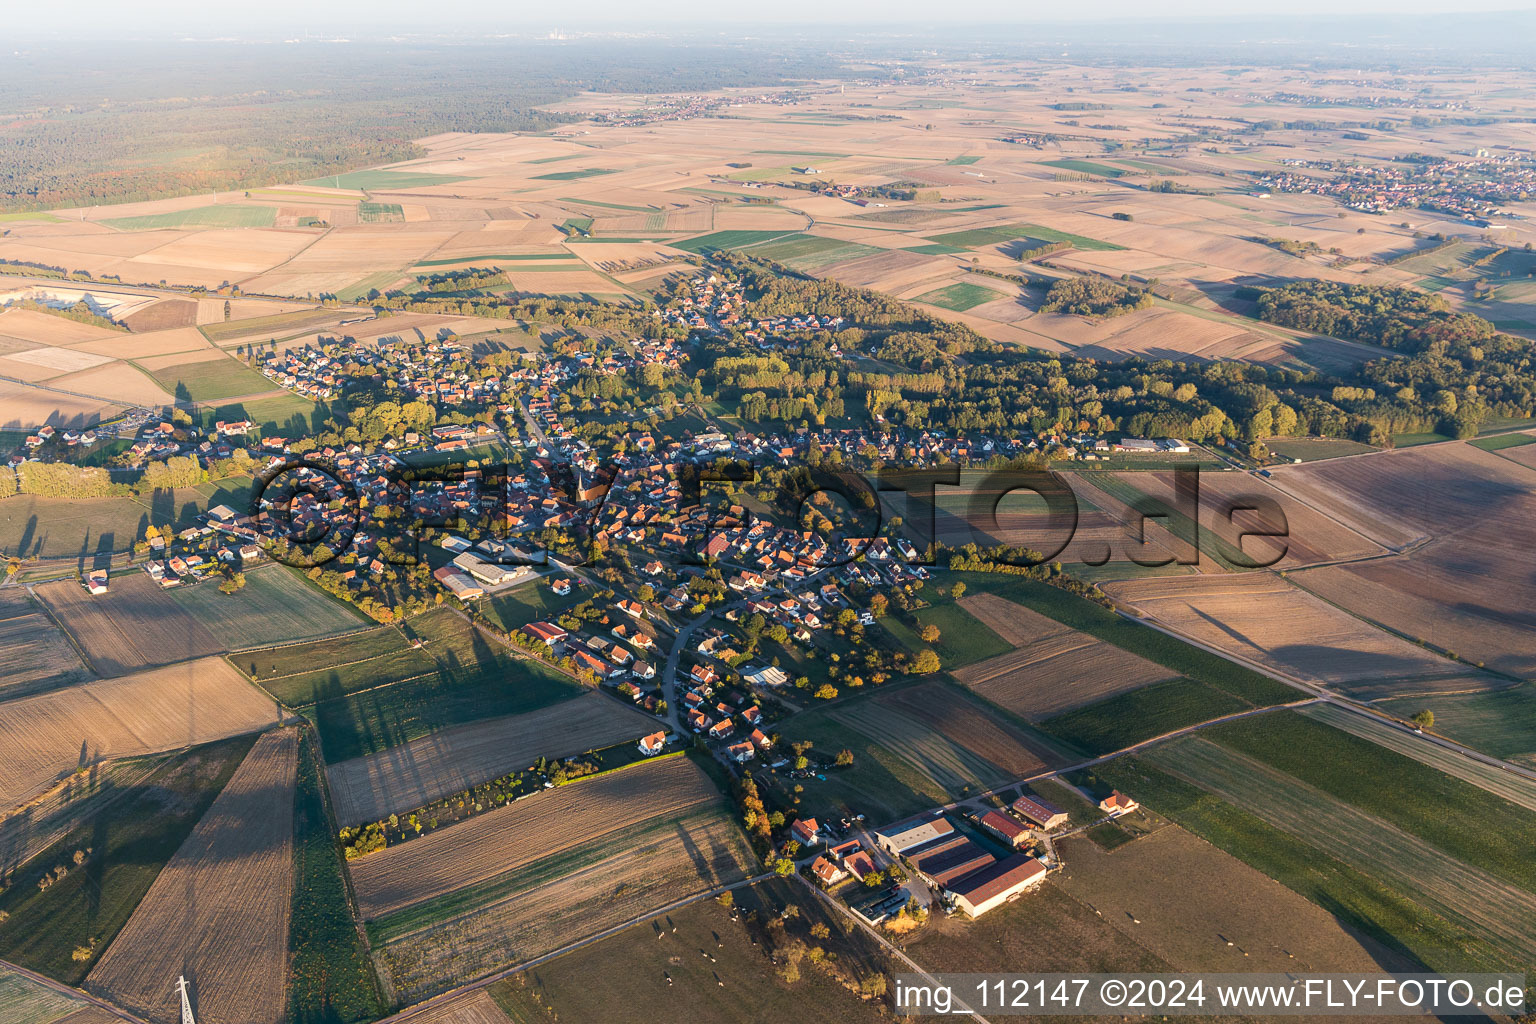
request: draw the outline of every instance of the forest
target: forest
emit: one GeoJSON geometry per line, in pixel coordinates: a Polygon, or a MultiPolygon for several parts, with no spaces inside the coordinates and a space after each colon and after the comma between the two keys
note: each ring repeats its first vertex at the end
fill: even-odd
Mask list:
{"type": "Polygon", "coordinates": [[[665,44],[629,46],[617,60],[612,43],[445,46],[393,44],[239,45],[204,41],[139,48],[131,59],[115,48],[82,46],[53,50],[41,46],[17,55],[0,70],[0,108],[10,114],[0,126],[0,212],[126,202],[298,181],[423,156],[412,140],[446,131],[544,131],[581,117],[538,108],[583,92],[678,92],[753,85],[773,86],[837,73],[831,61],[810,51],[762,52],[744,61],[733,47],[665,44]]]}

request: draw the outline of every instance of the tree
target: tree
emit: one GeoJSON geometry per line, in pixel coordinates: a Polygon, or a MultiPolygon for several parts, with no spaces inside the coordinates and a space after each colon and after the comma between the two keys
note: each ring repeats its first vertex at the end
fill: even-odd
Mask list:
{"type": "Polygon", "coordinates": [[[922,640],[926,643],[934,643],[939,640],[941,633],[937,625],[931,623],[923,626],[920,635],[922,640]]]}
{"type": "Polygon", "coordinates": [[[718,897],[718,901],[720,905],[729,909],[734,905],[734,893],[728,890],[718,897]]]}
{"type": "Polygon", "coordinates": [[[912,672],[916,674],[931,674],[938,671],[940,667],[940,661],[936,653],[931,649],[924,649],[914,659],[912,663],[912,672]]]}
{"type": "Polygon", "coordinates": [[[847,748],[844,748],[837,753],[834,764],[839,767],[846,767],[851,766],[854,762],[854,756],[851,750],[847,748]]]}
{"type": "Polygon", "coordinates": [[[888,600],[884,594],[877,593],[870,599],[870,611],[875,618],[883,617],[886,613],[888,608],[888,600]]]}
{"type": "Polygon", "coordinates": [[[838,689],[829,683],[825,683],[816,691],[815,695],[818,699],[829,700],[836,698],[838,695],[838,689]]]}
{"type": "Polygon", "coordinates": [[[959,600],[967,590],[964,582],[956,582],[951,589],[952,596],[955,600],[959,600]]]}
{"type": "Polygon", "coordinates": [[[1433,712],[1426,709],[1418,712],[1413,715],[1411,719],[1417,726],[1424,729],[1428,729],[1433,727],[1435,722],[1435,716],[1433,712]]]}

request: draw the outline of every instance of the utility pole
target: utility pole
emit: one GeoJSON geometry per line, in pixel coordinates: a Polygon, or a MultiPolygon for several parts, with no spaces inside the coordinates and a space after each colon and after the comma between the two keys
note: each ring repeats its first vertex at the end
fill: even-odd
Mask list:
{"type": "Polygon", "coordinates": [[[196,1024],[188,997],[188,984],[184,976],[179,976],[176,988],[180,995],[181,1011],[181,1024],[196,1024]]]}

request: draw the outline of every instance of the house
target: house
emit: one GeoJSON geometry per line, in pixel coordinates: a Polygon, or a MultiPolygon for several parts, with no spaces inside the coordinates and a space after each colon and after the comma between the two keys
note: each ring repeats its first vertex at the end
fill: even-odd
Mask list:
{"type": "Polygon", "coordinates": [[[567,596],[571,591],[571,581],[565,577],[552,582],[551,587],[551,591],[558,596],[567,596]]]}
{"type": "Polygon", "coordinates": [[[741,716],[745,721],[754,726],[760,724],[762,719],[760,709],[756,704],[746,708],[741,711],[741,716]]]}
{"type": "Polygon", "coordinates": [[[739,763],[743,763],[752,759],[756,754],[752,743],[744,741],[736,744],[729,745],[726,749],[727,753],[731,758],[739,763]]]}
{"type": "Polygon", "coordinates": [[[94,595],[100,595],[108,592],[109,580],[107,570],[94,570],[87,575],[85,584],[88,592],[94,595]]]}
{"type": "Polygon", "coordinates": [[[616,606],[620,611],[635,618],[644,618],[645,613],[644,608],[640,603],[632,600],[625,599],[618,602],[616,606]]]}
{"type": "Polygon", "coordinates": [[[1029,842],[1029,831],[1013,819],[993,809],[983,814],[979,820],[981,825],[1000,837],[1016,850],[1029,842]]]}
{"type": "Polygon", "coordinates": [[[809,846],[818,841],[819,826],[814,818],[800,818],[790,828],[790,835],[803,846],[809,846]]]}
{"type": "Polygon", "coordinates": [[[760,729],[754,729],[749,735],[748,739],[758,750],[765,751],[771,747],[772,743],[771,739],[762,733],[760,729]]]}
{"type": "Polygon", "coordinates": [[[544,643],[548,647],[552,647],[557,643],[565,640],[568,636],[567,631],[557,625],[544,621],[535,621],[525,625],[520,629],[525,634],[544,643]]]}
{"type": "Polygon", "coordinates": [[[1110,795],[1099,802],[1099,809],[1112,816],[1117,816],[1135,811],[1139,807],[1139,803],[1114,789],[1110,795]]]}
{"type": "Polygon", "coordinates": [[[694,683],[701,686],[709,686],[717,679],[717,675],[712,667],[704,664],[693,665],[690,676],[694,683]]]}
{"type": "Polygon", "coordinates": [[[959,879],[947,886],[957,907],[973,918],[977,917],[1013,899],[1041,882],[1048,872],[1042,861],[1027,855],[1015,855],[985,867],[959,879]]]}
{"type": "Polygon", "coordinates": [[[734,733],[735,729],[734,723],[729,718],[718,722],[709,728],[708,732],[711,737],[718,739],[722,739],[734,733]]]}
{"type": "Polygon", "coordinates": [[[654,678],[656,674],[654,667],[649,663],[644,661],[636,660],[630,667],[631,675],[636,678],[644,680],[649,680],[654,678]]]}
{"type": "Polygon", "coordinates": [[[641,738],[638,745],[641,753],[647,756],[653,756],[660,753],[664,748],[667,734],[663,731],[654,733],[641,738]]]}
{"type": "Polygon", "coordinates": [[[1039,797],[1030,794],[1021,796],[1012,803],[1011,807],[1014,812],[1039,828],[1047,831],[1068,822],[1067,814],[1039,797]]]}
{"type": "Polygon", "coordinates": [[[818,856],[811,866],[812,874],[825,886],[831,886],[848,877],[848,873],[824,856],[818,856]]]}

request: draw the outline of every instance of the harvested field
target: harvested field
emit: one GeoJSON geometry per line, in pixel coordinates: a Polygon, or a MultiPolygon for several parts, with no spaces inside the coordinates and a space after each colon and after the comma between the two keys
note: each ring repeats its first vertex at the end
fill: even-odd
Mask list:
{"type": "Polygon", "coordinates": [[[955,679],[998,706],[1033,722],[1177,675],[1168,669],[991,594],[963,598],[961,604],[995,628],[1009,622],[1018,649],[954,671],[955,679]]]}
{"type": "Polygon", "coordinates": [[[665,905],[748,876],[756,862],[732,813],[716,808],[649,822],[631,831],[623,844],[587,846],[539,859],[506,876],[494,903],[481,903],[456,916],[391,939],[375,954],[387,983],[403,1003],[421,999],[500,965],[537,956],[665,905]]]}
{"type": "Polygon", "coordinates": [[[1536,894],[1503,881],[1436,848],[1424,840],[1373,815],[1368,814],[1263,763],[1201,737],[1188,737],[1146,753],[1146,760],[1199,787],[1217,795],[1340,860],[1382,880],[1408,898],[1478,936],[1511,966],[1527,964],[1531,950],[1536,948],[1536,894]]]}
{"type": "Polygon", "coordinates": [[[292,854],[294,793],[298,735],[291,727],[262,736],[181,848],[166,865],[131,918],[87,978],[87,987],[157,1023],[173,1024],[180,1019],[178,1000],[164,980],[195,964],[198,1018],[211,1024],[280,1024],[287,1019],[286,990],[289,919],[294,862],[292,854]]]}
{"type": "Polygon", "coordinates": [[[477,989],[429,1008],[419,1013],[412,1014],[406,1019],[412,1024],[509,1024],[509,1019],[486,989],[477,989]]]}
{"type": "Polygon", "coordinates": [[[180,607],[168,592],[157,586],[147,575],[137,573],[113,582],[107,595],[92,596],[74,580],[40,585],[35,592],[48,606],[53,615],[72,635],[93,668],[103,676],[116,676],[147,667],[205,656],[226,649],[223,643],[180,607]]]}
{"type": "MultiPolygon", "coordinates": [[[[0,699],[10,699],[93,678],[68,639],[42,611],[0,618],[0,699]]],[[[9,614],[0,609],[0,616],[9,614]]]]}
{"type": "Polygon", "coordinates": [[[1400,970],[1411,970],[1409,960],[1344,929],[1332,915],[1285,887],[1275,885],[1260,872],[1177,826],[1168,826],[1108,853],[1079,837],[1062,840],[1061,853],[1070,870],[1054,877],[1050,883],[1099,911],[1106,922],[1178,970],[1315,971],[1379,971],[1388,963],[1400,970]],[[1167,890],[1166,879],[1186,872],[1201,884],[1181,888],[1176,896],[1167,890]],[[1211,941],[1218,934],[1236,944],[1211,941]]]}
{"type": "Polygon", "coordinates": [[[888,705],[935,730],[947,739],[973,752],[1011,777],[1023,777],[1046,769],[1048,752],[1037,751],[1027,739],[977,706],[962,692],[937,682],[931,682],[878,697],[876,702],[888,705]]]}
{"type": "MultiPolygon", "coordinates": [[[[1205,472],[1199,476],[1202,547],[1219,552],[1241,551],[1254,561],[1285,570],[1318,562],[1384,555],[1387,549],[1252,474],[1205,472]],[[1259,512],[1240,511],[1228,517],[1225,509],[1250,503],[1249,498],[1276,503],[1281,517],[1272,517],[1259,512]],[[1282,534],[1273,540],[1258,535],[1240,541],[1239,534],[1245,531],[1282,534]],[[1203,539],[1207,533],[1217,542],[1211,545],[1203,539]]],[[[1114,478],[1177,509],[1172,472],[1119,473],[1114,478]]],[[[1208,562],[1212,555],[1202,550],[1202,563],[1208,562]]]]}
{"type": "Polygon", "coordinates": [[[196,325],[199,304],[192,300],[166,299],[154,303],[123,318],[122,322],[136,333],[157,331],[196,325]]]}
{"type": "Polygon", "coordinates": [[[705,899],[645,922],[493,985],[490,993],[520,1024],[557,1024],[562,1021],[642,1020],[668,1023],[751,1024],[793,1020],[801,1024],[870,1024],[891,1019],[884,1000],[862,1001],[851,989],[866,979],[891,972],[893,964],[871,937],[791,879],[777,879],[734,890],[732,910],[705,899]],[[824,946],[836,967],[801,972],[800,979],[790,984],[778,976],[773,951],[789,941],[824,946]],[[785,920],[785,932],[767,935],[766,922],[785,920]],[[701,947],[710,950],[714,963],[696,955],[701,947]],[[781,917],[791,905],[796,911],[787,919],[781,917]]]}
{"type": "Polygon", "coordinates": [[[671,757],[541,793],[352,862],[351,870],[361,915],[371,920],[484,881],[545,856],[596,842],[608,834],[651,819],[681,815],[713,804],[720,796],[708,778],[685,757],[671,757]]]}
{"type": "Polygon", "coordinates": [[[978,594],[960,599],[961,606],[1009,644],[1018,646],[1071,631],[1069,627],[1054,619],[992,594],[978,594]]]}
{"type": "Polygon", "coordinates": [[[1392,681],[1422,679],[1460,674],[1454,664],[1368,625],[1266,572],[1136,580],[1105,584],[1106,592],[1173,630],[1222,651],[1258,662],[1275,670],[1355,692],[1367,689],[1374,693],[1392,687],[1392,681]]]}
{"type": "Polygon", "coordinates": [[[655,728],[655,720],[594,692],[535,711],[447,729],[389,750],[331,765],[326,771],[338,823],[344,826],[382,819],[392,813],[415,809],[443,796],[461,791],[532,764],[538,757],[563,758],[637,737],[655,728]]]}
{"type": "Polygon", "coordinates": [[[271,700],[243,679],[221,659],[211,658],[146,671],[116,679],[95,681],[0,704],[0,806],[12,807],[56,780],[98,760],[177,748],[261,729],[275,723],[278,712],[271,700]]]}

